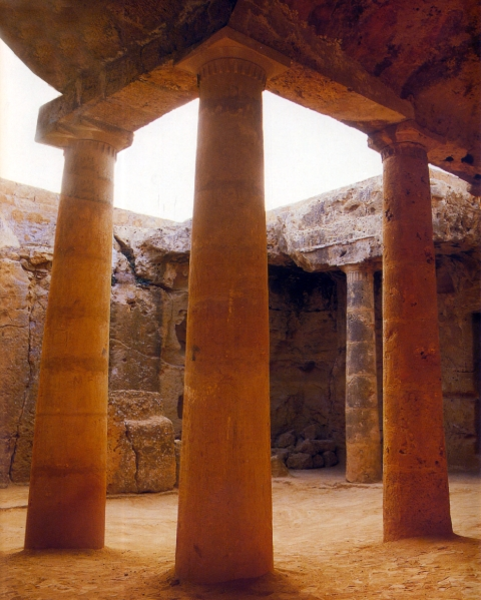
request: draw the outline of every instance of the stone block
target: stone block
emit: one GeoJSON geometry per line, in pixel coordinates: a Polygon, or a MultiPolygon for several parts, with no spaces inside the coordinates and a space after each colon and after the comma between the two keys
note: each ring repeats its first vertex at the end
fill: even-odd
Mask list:
{"type": "Polygon", "coordinates": [[[311,456],[317,455],[318,451],[314,443],[312,443],[316,440],[302,440],[297,444],[296,448],[296,452],[308,454],[311,456]]]}
{"type": "Polygon", "coordinates": [[[303,453],[292,453],[287,460],[286,465],[289,469],[308,469],[312,468],[313,464],[313,459],[309,454],[303,453]]]}
{"type": "Polygon", "coordinates": [[[278,437],[276,441],[276,447],[279,448],[286,448],[295,444],[297,439],[296,436],[295,432],[291,431],[293,432],[288,432],[284,433],[279,436],[278,437]]]}
{"type": "Polygon", "coordinates": [[[322,453],[322,457],[323,456],[325,466],[327,467],[331,467],[337,465],[339,461],[334,451],[327,451],[322,453]]]}
{"type": "Polygon", "coordinates": [[[272,455],[271,458],[271,469],[272,477],[276,478],[279,477],[284,477],[289,476],[289,471],[284,462],[282,456],[278,455],[272,455]]]}
{"type": "Polygon", "coordinates": [[[141,421],[125,420],[127,438],[130,442],[136,458],[136,470],[135,479],[138,493],[151,492],[163,492],[173,488],[176,481],[176,468],[173,426],[170,420],[162,416],[155,416],[141,421]]]}
{"type": "Polygon", "coordinates": [[[314,469],[326,467],[325,463],[323,455],[319,454],[318,454],[313,457],[313,467],[314,469]]]}
{"type": "Polygon", "coordinates": [[[301,436],[306,440],[314,440],[322,437],[323,429],[317,424],[312,424],[304,428],[301,432],[301,436]]]}
{"type": "Polygon", "coordinates": [[[334,452],[336,448],[336,442],[333,440],[312,440],[312,442],[311,442],[316,449],[317,453],[321,453],[327,451],[329,451],[334,452]]]}
{"type": "Polygon", "coordinates": [[[163,416],[163,408],[159,393],[129,390],[110,391],[109,397],[108,424],[107,485],[108,494],[124,493],[157,492],[165,491],[173,488],[176,481],[176,465],[173,427],[171,421],[163,416]]]}

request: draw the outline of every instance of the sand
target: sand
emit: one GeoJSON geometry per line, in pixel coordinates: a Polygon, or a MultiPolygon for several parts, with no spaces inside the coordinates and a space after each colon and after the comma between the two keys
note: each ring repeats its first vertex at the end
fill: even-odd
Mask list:
{"type": "Polygon", "coordinates": [[[449,539],[414,539],[382,544],[382,485],[350,485],[344,481],[342,468],[292,472],[292,477],[273,480],[275,572],[257,580],[207,586],[189,584],[176,579],[173,569],[174,562],[177,492],[110,498],[107,503],[106,549],[99,551],[57,551],[29,552],[22,551],[26,512],[27,488],[13,487],[0,491],[1,563],[0,598],[12,600],[50,600],[79,598],[133,600],[242,600],[268,598],[272,600],[371,599],[409,599],[458,600],[480,599],[481,477],[457,473],[450,478],[453,525],[457,535],[449,539]]]}

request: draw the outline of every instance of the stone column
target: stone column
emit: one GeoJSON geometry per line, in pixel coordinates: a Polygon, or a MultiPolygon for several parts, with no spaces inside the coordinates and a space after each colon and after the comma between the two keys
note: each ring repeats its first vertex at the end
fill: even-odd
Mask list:
{"type": "Polygon", "coordinates": [[[266,67],[256,54],[228,39],[218,47],[196,54],[194,64],[181,64],[198,74],[200,102],[194,209],[189,281],[182,453],[180,473],[176,573],[181,579],[209,583],[261,576],[273,569],[270,453],[269,340],[266,234],[263,173],[262,95],[266,79],[266,67]]]}
{"type": "Polygon", "coordinates": [[[383,254],[384,422],[384,540],[389,541],[412,537],[434,535],[447,535],[452,533],[450,513],[446,454],[444,437],[435,263],[427,148],[431,141],[410,121],[389,128],[371,137],[371,146],[381,151],[384,171],[383,238],[384,250],[383,254]]]}
{"type": "Polygon", "coordinates": [[[346,274],[347,286],[346,347],[346,450],[347,454],[346,471],[346,479],[350,482],[370,483],[380,481],[382,477],[380,427],[377,385],[373,272],[371,266],[364,265],[349,265],[343,268],[346,274]]]}
{"type": "Polygon", "coordinates": [[[55,238],[53,266],[44,333],[37,404],[25,543],[26,549],[63,548],[101,548],[104,544],[104,526],[106,483],[106,427],[108,376],[110,290],[111,271],[113,175],[116,151],[110,138],[106,141],[91,139],[71,139],[65,150],[65,164],[55,238]]]}

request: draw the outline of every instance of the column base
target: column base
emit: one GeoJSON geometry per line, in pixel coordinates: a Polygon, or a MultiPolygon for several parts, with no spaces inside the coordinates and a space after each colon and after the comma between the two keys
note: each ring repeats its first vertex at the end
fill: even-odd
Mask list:
{"type": "Polygon", "coordinates": [[[449,508],[449,490],[444,472],[423,469],[416,472],[395,470],[391,467],[384,472],[384,541],[386,542],[415,537],[440,536],[452,536],[453,532],[449,508]]]}
{"type": "Polygon", "coordinates": [[[74,473],[65,471],[54,475],[50,472],[43,475],[38,473],[30,483],[35,496],[29,502],[25,543],[25,549],[35,550],[46,549],[100,549],[104,547],[105,507],[105,473],[74,473]]]}

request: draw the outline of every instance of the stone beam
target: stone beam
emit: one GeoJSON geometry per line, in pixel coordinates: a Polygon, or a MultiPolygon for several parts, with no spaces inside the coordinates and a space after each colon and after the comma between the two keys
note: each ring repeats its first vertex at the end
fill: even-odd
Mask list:
{"type": "MultiPolygon", "coordinates": [[[[62,129],[81,118],[99,121],[104,124],[130,131],[135,131],[198,96],[196,76],[174,66],[193,50],[195,46],[182,54],[173,54],[159,58],[161,51],[156,40],[145,47],[125,55],[96,72],[80,76],[68,86],[63,95],[43,106],[40,111],[36,138],[38,142],[63,147],[62,129]]],[[[287,99],[369,132],[414,116],[411,103],[400,99],[387,87],[326,42],[318,41],[309,52],[311,59],[304,64],[291,60],[288,49],[283,46],[281,53],[290,64],[290,70],[274,74],[267,84],[267,89],[287,99]]],[[[264,32],[259,32],[259,37],[249,36],[249,23],[244,24],[241,13],[235,12],[231,21],[233,25],[222,28],[203,44],[209,45],[226,35],[251,48],[267,48],[259,40],[264,32]]]]}
{"type": "Polygon", "coordinates": [[[152,122],[163,115],[196,98],[198,94],[196,78],[192,75],[174,68],[172,59],[159,64],[141,58],[125,56],[109,65],[98,73],[77,79],[71,84],[63,95],[40,107],[35,141],[59,147],[65,147],[71,138],[70,129],[79,123],[98,124],[101,129],[111,128],[132,132],[152,122]]]}
{"type": "MultiPolygon", "coordinates": [[[[243,40],[244,45],[273,48],[291,62],[289,69],[268,79],[267,90],[317,112],[328,115],[368,134],[405,120],[415,120],[415,111],[410,101],[401,98],[378,78],[370,74],[331,40],[318,36],[281,3],[260,1],[254,2],[238,2],[226,27],[219,29],[210,39],[227,32],[243,40]],[[263,11],[272,18],[259,19],[259,11],[263,11]]],[[[198,97],[197,82],[194,74],[177,69],[175,65],[205,40],[186,48],[166,50],[164,38],[160,36],[129,51],[117,59],[102,66],[96,71],[81,75],[67,86],[63,95],[42,107],[39,116],[36,140],[53,146],[64,146],[69,137],[64,135],[65,129],[82,119],[101,123],[103,128],[110,126],[132,132],[146,125],[167,113],[198,97]]],[[[461,147],[458,140],[446,140],[428,154],[429,162],[479,186],[481,177],[468,148],[461,147]]]]}

